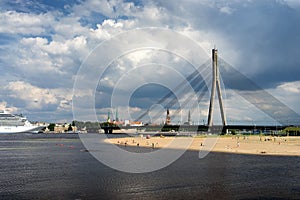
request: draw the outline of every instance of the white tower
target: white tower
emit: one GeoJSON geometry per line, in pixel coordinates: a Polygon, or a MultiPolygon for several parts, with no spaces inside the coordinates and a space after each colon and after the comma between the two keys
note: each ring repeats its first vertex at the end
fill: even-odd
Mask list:
{"type": "Polygon", "coordinates": [[[214,48],[213,50],[212,48],[212,60],[213,76],[211,94],[210,104],[209,108],[208,121],[208,126],[211,127],[212,125],[212,121],[214,106],[215,92],[217,88],[218,97],[221,114],[222,122],[223,126],[226,126],[226,119],[223,106],[221,89],[220,85],[219,72],[218,65],[217,54],[218,50],[214,48]]]}

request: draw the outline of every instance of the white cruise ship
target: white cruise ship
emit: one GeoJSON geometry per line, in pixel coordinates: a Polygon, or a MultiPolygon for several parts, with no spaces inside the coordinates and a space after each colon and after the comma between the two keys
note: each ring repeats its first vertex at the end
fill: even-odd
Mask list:
{"type": "Polygon", "coordinates": [[[14,115],[9,113],[9,112],[2,110],[0,110],[0,133],[12,133],[31,132],[37,132],[44,128],[46,126],[39,126],[31,124],[27,119],[27,118],[21,115],[14,115]]]}

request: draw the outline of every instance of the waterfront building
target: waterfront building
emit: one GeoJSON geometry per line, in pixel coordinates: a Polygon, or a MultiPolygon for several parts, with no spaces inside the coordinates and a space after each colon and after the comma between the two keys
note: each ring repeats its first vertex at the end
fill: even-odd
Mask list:
{"type": "Polygon", "coordinates": [[[169,109],[167,109],[166,121],[165,122],[166,125],[170,125],[171,123],[171,121],[169,109]]]}

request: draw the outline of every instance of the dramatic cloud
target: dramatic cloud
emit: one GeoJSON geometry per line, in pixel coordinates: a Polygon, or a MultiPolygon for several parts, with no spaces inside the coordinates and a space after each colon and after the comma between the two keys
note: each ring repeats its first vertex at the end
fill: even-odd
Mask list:
{"type": "Polygon", "coordinates": [[[11,82],[4,88],[7,92],[7,96],[12,99],[17,99],[21,102],[25,104],[26,108],[32,110],[39,109],[39,110],[52,105],[54,106],[53,108],[55,111],[58,107],[62,108],[64,104],[70,104],[71,99],[72,95],[71,91],[70,91],[63,89],[43,89],[21,81],[16,81],[18,82],[11,82]]]}
{"type": "MultiPolygon", "coordinates": [[[[215,44],[219,50],[219,54],[224,60],[241,73],[245,75],[261,88],[269,92],[299,113],[300,109],[296,102],[299,95],[299,88],[300,60],[298,59],[300,38],[300,2],[295,0],[266,0],[242,1],[208,0],[198,1],[194,0],[166,1],[159,0],[147,1],[99,0],[71,1],[0,1],[0,72],[2,77],[0,81],[1,110],[5,107],[11,111],[28,112],[33,118],[58,121],[72,120],[72,94],[74,79],[81,80],[97,78],[99,83],[96,92],[90,88],[75,95],[80,104],[81,113],[87,113],[86,96],[95,94],[95,106],[100,116],[99,120],[105,120],[105,116],[111,104],[110,97],[113,91],[118,91],[120,113],[126,110],[123,100],[128,89],[146,80],[155,80],[159,75],[166,83],[176,86],[177,82],[163,66],[168,66],[187,78],[193,71],[189,63],[179,55],[152,49],[138,49],[134,52],[129,52],[115,59],[109,66],[103,66],[95,60],[94,69],[90,71],[90,77],[76,75],[82,64],[94,49],[105,40],[111,39],[118,35],[137,28],[153,27],[166,28],[177,32],[191,38],[198,45],[202,46],[208,56],[215,44]],[[162,70],[154,71],[153,62],[161,66],[162,70]],[[141,72],[137,69],[144,65],[149,66],[141,72]],[[106,67],[104,75],[97,74],[106,67]]],[[[234,121],[238,120],[251,122],[254,118],[255,112],[246,112],[253,109],[237,97],[235,92],[252,90],[251,86],[242,84],[232,76],[226,76],[224,82],[230,83],[230,89],[227,95],[227,108],[228,118],[234,121]],[[237,106],[244,108],[237,110],[237,106]]],[[[139,92],[133,93],[134,97],[128,109],[134,113],[141,113],[161,96],[159,88],[149,85],[139,92]]],[[[151,33],[145,33],[121,42],[117,45],[108,47],[98,55],[99,59],[123,49],[127,41],[129,47],[137,39],[144,40],[150,47],[153,42],[151,33]]],[[[175,47],[178,40],[171,38],[165,38],[165,43],[152,45],[159,46],[179,52],[175,47]]],[[[206,120],[207,110],[207,93],[200,107],[200,121],[206,120]]],[[[189,109],[185,109],[181,112],[185,117],[189,109]]],[[[200,56],[195,54],[189,56],[194,57],[200,56]]],[[[260,119],[264,120],[264,113],[260,119]]],[[[192,118],[197,118],[195,113],[192,118]]],[[[191,86],[196,87],[194,82],[191,86]]],[[[188,56],[190,52],[184,53],[188,56]]]]}
{"type": "Polygon", "coordinates": [[[1,13],[0,14],[0,33],[14,34],[18,34],[35,35],[46,33],[50,27],[51,24],[54,20],[54,16],[49,13],[41,14],[20,13],[15,11],[6,11],[1,13]]]}

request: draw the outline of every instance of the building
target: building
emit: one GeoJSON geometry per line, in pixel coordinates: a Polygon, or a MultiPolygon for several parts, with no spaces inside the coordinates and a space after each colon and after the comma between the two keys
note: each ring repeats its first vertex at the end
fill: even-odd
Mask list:
{"type": "Polygon", "coordinates": [[[166,118],[165,125],[170,125],[171,123],[171,121],[169,109],[167,109],[167,113],[166,118]]]}

